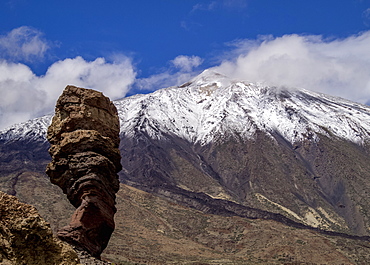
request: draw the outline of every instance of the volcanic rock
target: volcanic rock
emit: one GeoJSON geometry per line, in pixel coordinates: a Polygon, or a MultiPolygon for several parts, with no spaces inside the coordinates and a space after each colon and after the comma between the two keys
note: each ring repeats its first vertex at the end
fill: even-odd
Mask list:
{"type": "Polygon", "coordinates": [[[50,226],[39,214],[33,206],[19,202],[16,197],[6,194],[0,191],[0,264],[18,265],[23,264],[31,265],[42,264],[51,264],[70,265],[79,264],[78,256],[71,246],[54,237],[50,226]]]}
{"type": "Polygon", "coordinates": [[[119,183],[117,173],[121,170],[119,146],[119,121],[116,108],[110,100],[101,93],[93,90],[71,86],[67,86],[58,100],[55,109],[55,115],[48,129],[47,138],[51,144],[49,152],[53,159],[48,165],[46,171],[52,183],[58,185],[67,196],[72,205],[77,208],[72,217],[70,224],[58,231],[59,238],[86,250],[94,257],[100,257],[101,252],[105,249],[115,226],[114,221],[114,215],[116,211],[115,202],[115,194],[119,188],[119,183]]]}

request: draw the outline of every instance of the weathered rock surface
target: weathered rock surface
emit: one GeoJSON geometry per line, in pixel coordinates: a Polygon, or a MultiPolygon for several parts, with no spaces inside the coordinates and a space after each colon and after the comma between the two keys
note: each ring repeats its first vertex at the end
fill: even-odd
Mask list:
{"type": "Polygon", "coordinates": [[[101,252],[105,249],[115,226],[114,221],[114,215],[116,211],[115,202],[115,194],[119,188],[119,183],[117,173],[121,170],[119,146],[119,121],[117,111],[112,102],[100,92],[89,89],[67,86],[57,102],[52,123],[48,129],[47,138],[51,145],[49,150],[52,160],[47,167],[46,172],[49,176],[52,183],[58,185],[67,196],[71,203],[77,208],[72,217],[70,224],[58,231],[59,238],[86,250],[95,257],[100,257],[101,252]]]}
{"type": "Polygon", "coordinates": [[[84,265],[108,265],[112,264],[111,262],[103,260],[104,259],[98,259],[94,257],[93,257],[87,252],[83,250],[77,249],[79,248],[74,247],[74,249],[76,252],[80,260],[80,263],[84,265]]]}
{"type": "Polygon", "coordinates": [[[33,206],[19,202],[16,197],[6,194],[0,191],[0,264],[19,265],[25,264],[29,265],[50,264],[58,264],[69,265],[80,264],[76,253],[71,246],[54,237],[50,226],[39,214],[33,206]]]}

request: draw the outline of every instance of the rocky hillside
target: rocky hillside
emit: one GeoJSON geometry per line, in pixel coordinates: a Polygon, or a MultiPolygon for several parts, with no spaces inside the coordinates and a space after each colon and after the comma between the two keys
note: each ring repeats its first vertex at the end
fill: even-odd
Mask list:
{"type": "MultiPolygon", "coordinates": [[[[227,217],[214,214],[209,214],[173,203],[154,195],[122,184],[117,196],[117,204],[116,227],[108,246],[102,256],[103,260],[108,260],[117,264],[294,264],[366,264],[370,257],[370,241],[353,239],[347,237],[328,235],[311,230],[292,227],[272,220],[252,219],[231,216],[227,217]]],[[[36,219],[24,219],[24,209],[30,209],[33,214],[36,210],[30,206],[18,203],[14,197],[3,194],[1,198],[2,206],[2,221],[1,244],[7,244],[4,240],[4,223],[9,225],[9,213],[16,213],[11,223],[15,224],[20,221],[15,227],[22,227],[24,238],[28,238],[27,245],[18,245],[23,241],[18,238],[17,251],[13,250],[12,254],[24,255],[20,258],[28,264],[50,264],[50,259],[56,264],[75,264],[77,257],[73,250],[65,246],[70,252],[58,252],[54,248],[64,244],[58,240],[54,247],[46,240],[52,238],[48,225],[39,217],[41,228],[36,230],[40,237],[30,236],[32,228],[37,228],[37,222],[24,221],[36,219]],[[39,254],[36,261],[31,259],[36,257],[32,254],[26,259],[24,253],[19,251],[32,252],[31,246],[35,246],[39,254]],[[44,254],[40,251],[45,244],[50,251],[44,254]],[[70,255],[73,259],[67,260],[70,255]]],[[[81,264],[110,264],[95,260],[85,253],[77,251],[81,264]]],[[[2,247],[2,264],[22,264],[20,259],[6,263],[10,256],[4,256],[4,250],[10,250],[2,247]]],[[[55,208],[55,204],[49,204],[42,207],[43,213],[55,208]]],[[[32,182],[38,182],[37,178],[32,182]]]]}
{"type": "Polygon", "coordinates": [[[231,216],[227,217],[216,214],[209,214],[173,203],[159,197],[122,184],[117,198],[118,204],[118,211],[116,217],[117,226],[108,247],[105,252],[104,257],[121,264],[135,264],[139,263],[152,264],[251,264],[366,264],[370,258],[370,242],[365,240],[357,240],[344,237],[326,235],[307,229],[298,229],[272,220],[252,219],[231,216]]]}

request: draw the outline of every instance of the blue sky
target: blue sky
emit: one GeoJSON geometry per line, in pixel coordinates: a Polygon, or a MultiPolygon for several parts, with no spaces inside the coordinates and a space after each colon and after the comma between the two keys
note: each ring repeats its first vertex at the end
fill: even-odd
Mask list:
{"type": "Polygon", "coordinates": [[[301,87],[343,97],[362,103],[370,103],[370,0],[313,0],[309,1],[291,0],[221,0],[217,1],[177,0],[139,0],[133,1],[111,0],[106,1],[86,0],[45,1],[37,0],[0,0],[0,129],[15,123],[52,112],[56,100],[66,85],[71,84],[98,89],[114,99],[137,93],[144,93],[186,81],[203,70],[211,67],[234,78],[280,86],[301,87]]]}

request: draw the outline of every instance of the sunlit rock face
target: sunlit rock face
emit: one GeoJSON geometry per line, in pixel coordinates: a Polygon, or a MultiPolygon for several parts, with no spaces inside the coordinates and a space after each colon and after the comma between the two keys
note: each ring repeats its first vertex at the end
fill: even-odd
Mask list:
{"type": "Polygon", "coordinates": [[[80,264],[77,254],[70,246],[54,237],[50,226],[39,214],[33,206],[19,202],[16,197],[0,192],[0,264],[16,265],[17,264],[26,264],[30,265],[43,264],[74,265],[80,264]]]}
{"type": "Polygon", "coordinates": [[[114,215],[116,211],[115,202],[115,195],[119,188],[119,183],[117,173],[121,170],[119,146],[119,121],[116,108],[110,100],[101,93],[93,90],[71,86],[67,86],[57,102],[54,116],[47,132],[47,138],[51,145],[49,152],[53,159],[48,165],[46,171],[52,183],[58,185],[63,191],[76,209],[69,225],[58,231],[59,238],[86,250],[92,255],[98,258],[106,247],[115,226],[114,221],[114,215]]]}

